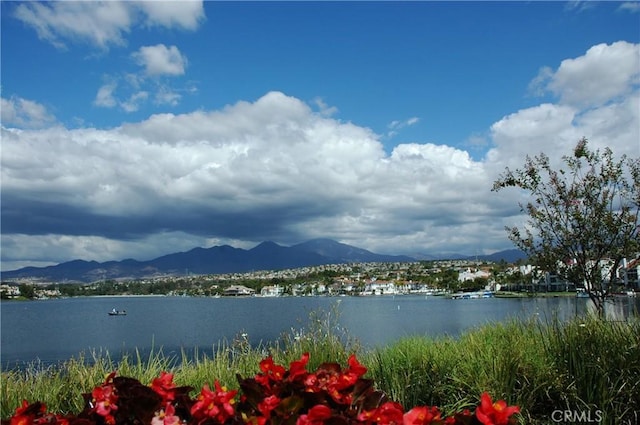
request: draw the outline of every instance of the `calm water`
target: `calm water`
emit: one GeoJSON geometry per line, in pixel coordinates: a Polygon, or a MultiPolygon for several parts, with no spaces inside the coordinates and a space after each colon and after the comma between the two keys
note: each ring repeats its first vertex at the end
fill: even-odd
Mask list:
{"type": "MultiPolygon", "coordinates": [[[[1,324],[0,360],[3,370],[36,360],[49,364],[66,360],[82,352],[89,354],[94,350],[108,351],[114,359],[135,348],[145,351],[152,347],[159,348],[166,354],[178,354],[182,347],[188,351],[198,348],[201,353],[210,354],[218,343],[231,340],[245,332],[252,344],[275,341],[287,333],[307,327],[310,314],[321,310],[337,316],[337,331],[347,331],[350,336],[370,347],[382,345],[410,335],[456,335],[469,328],[485,323],[505,320],[510,317],[550,317],[555,314],[564,319],[585,312],[588,300],[571,298],[496,299],[454,300],[438,297],[410,296],[380,296],[374,297],[193,298],[186,297],[98,297],[26,302],[0,302],[1,324]],[[110,316],[106,313],[113,308],[128,311],[127,316],[110,316]]],[[[617,300],[611,310],[623,318],[640,306],[640,299],[623,298],[617,300]]]]}

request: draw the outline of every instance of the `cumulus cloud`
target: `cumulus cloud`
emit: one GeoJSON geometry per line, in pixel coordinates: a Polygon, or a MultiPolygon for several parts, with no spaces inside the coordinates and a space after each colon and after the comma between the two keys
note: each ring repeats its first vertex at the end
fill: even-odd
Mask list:
{"type": "Polygon", "coordinates": [[[37,102],[19,97],[12,97],[8,99],[2,98],[0,106],[2,126],[14,126],[22,128],[40,128],[51,124],[55,122],[55,117],[49,112],[45,106],[37,102]]]}
{"type": "Polygon", "coordinates": [[[367,129],[325,117],[300,100],[272,91],[254,102],[240,102],[215,111],[199,111],[179,115],[167,114],[155,115],[144,121],[109,130],[60,128],[26,132],[3,129],[3,233],[35,236],[67,234],[85,240],[138,240],[157,234],[177,232],[192,235],[200,240],[216,237],[226,240],[254,240],[275,239],[285,243],[303,240],[315,231],[341,240],[359,230],[379,234],[411,235],[418,230],[428,237],[441,232],[446,223],[469,221],[461,216],[477,208],[459,207],[473,198],[486,179],[482,167],[461,150],[433,145],[400,145],[387,157],[377,136],[367,129]],[[411,217],[438,221],[428,225],[406,225],[406,219],[411,217]],[[467,190],[457,187],[460,180],[468,180],[467,190]],[[39,179],[33,179],[33,171],[38,170],[39,179]]]}
{"type": "Polygon", "coordinates": [[[173,76],[184,74],[187,61],[176,46],[172,46],[168,47],[163,44],[158,44],[154,46],[143,46],[138,51],[133,53],[132,56],[138,65],[143,66],[146,74],[150,76],[168,75],[173,76]]]}
{"type": "Polygon", "coordinates": [[[617,42],[609,45],[601,44],[592,47],[582,56],[562,61],[557,69],[545,67],[531,85],[539,84],[541,75],[546,81],[546,88],[552,91],[559,99],[558,103],[546,103],[512,113],[492,125],[491,132],[495,148],[486,155],[489,161],[514,166],[521,161],[522,153],[528,145],[533,154],[545,152],[552,158],[558,159],[567,152],[569,147],[582,137],[587,137],[594,148],[615,147],[616,153],[637,157],[640,152],[640,124],[639,120],[640,100],[639,94],[640,72],[640,45],[623,42],[617,42]]]}
{"type": "Polygon", "coordinates": [[[626,79],[575,101],[568,101],[580,87],[564,78],[570,71],[589,88],[593,69],[598,70],[634,59],[638,46],[613,44],[593,50],[549,69],[549,81],[554,82],[559,102],[548,102],[507,115],[490,126],[492,148],[483,160],[475,160],[464,150],[432,143],[402,143],[386,154],[380,136],[365,128],[329,117],[315,101],[310,104],[279,92],[270,92],[254,101],[241,101],[216,110],[199,110],[182,114],[158,114],[111,129],[68,129],[60,127],[33,129],[2,128],[2,180],[3,269],[7,258],[21,258],[13,253],[36,249],[43,254],[36,260],[59,262],[74,258],[97,259],[159,256],[158,246],[171,253],[198,245],[229,243],[236,246],[270,240],[289,245],[314,237],[329,237],[379,252],[400,253],[435,252],[490,252],[513,247],[504,233],[504,225],[524,220],[517,207],[517,192],[491,193],[492,182],[506,166],[521,167],[526,156],[545,152],[556,162],[585,135],[595,149],[609,145],[615,153],[638,156],[640,96],[633,71],[625,71],[626,79]],[[147,247],[152,240],[156,248],[147,247]]]}
{"type": "Polygon", "coordinates": [[[158,26],[170,28],[181,28],[189,30],[196,30],[205,18],[203,3],[201,0],[182,0],[178,2],[168,1],[150,1],[144,0],[135,3],[143,11],[146,16],[145,23],[150,26],[158,26]]]}
{"type": "Polygon", "coordinates": [[[60,48],[65,48],[67,42],[84,42],[105,49],[112,45],[122,45],[126,43],[126,35],[141,19],[144,25],[195,30],[204,19],[204,9],[201,1],[162,2],[150,1],[98,1],[94,2],[74,1],[57,1],[48,3],[32,2],[22,2],[15,9],[14,16],[34,29],[40,38],[60,48]]]}
{"type": "Polygon", "coordinates": [[[552,72],[549,68],[543,68],[535,81],[535,86],[542,86],[547,90],[559,97],[562,103],[580,107],[591,107],[601,105],[622,96],[627,95],[640,84],[640,45],[620,41],[610,45],[604,44],[595,45],[588,50],[584,56],[564,60],[556,71],[552,72]]]}

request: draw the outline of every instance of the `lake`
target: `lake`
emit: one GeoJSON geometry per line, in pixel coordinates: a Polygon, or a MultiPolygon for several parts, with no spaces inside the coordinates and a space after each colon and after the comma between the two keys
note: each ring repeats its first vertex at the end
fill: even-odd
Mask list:
{"type": "MultiPolygon", "coordinates": [[[[137,348],[144,352],[153,347],[171,355],[197,348],[200,353],[211,354],[218,343],[231,341],[244,333],[253,345],[276,341],[285,333],[296,332],[308,326],[311,313],[321,311],[333,317],[336,332],[345,332],[367,347],[382,346],[406,336],[421,335],[427,336],[456,335],[472,327],[513,317],[526,318],[551,318],[554,314],[566,319],[585,312],[590,301],[573,297],[547,298],[501,298],[454,300],[442,297],[407,296],[337,297],[251,297],[245,298],[151,297],[85,297],[24,302],[4,301],[0,302],[1,328],[0,360],[3,370],[20,366],[37,360],[46,365],[66,360],[83,352],[88,355],[93,351],[108,351],[113,360],[137,348]],[[127,316],[110,316],[106,314],[114,308],[127,311],[127,316]]],[[[640,308],[640,298],[618,298],[609,311],[621,318],[640,308]]]]}

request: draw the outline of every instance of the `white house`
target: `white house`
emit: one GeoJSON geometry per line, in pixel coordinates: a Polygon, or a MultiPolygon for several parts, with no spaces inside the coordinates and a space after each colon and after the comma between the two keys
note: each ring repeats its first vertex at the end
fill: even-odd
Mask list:
{"type": "Polygon", "coordinates": [[[282,295],[283,291],[283,287],[282,287],[278,285],[273,286],[269,285],[271,286],[266,286],[261,289],[260,294],[263,297],[277,297],[282,295]]]}

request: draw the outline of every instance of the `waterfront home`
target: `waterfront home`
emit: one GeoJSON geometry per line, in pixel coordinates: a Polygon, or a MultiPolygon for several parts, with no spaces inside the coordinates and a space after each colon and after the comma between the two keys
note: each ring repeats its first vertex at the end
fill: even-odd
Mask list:
{"type": "Polygon", "coordinates": [[[265,286],[261,289],[260,294],[260,296],[265,297],[277,297],[282,295],[283,291],[283,287],[282,287],[278,285],[268,285],[270,286],[265,286]]]}
{"type": "Polygon", "coordinates": [[[386,281],[380,281],[372,280],[370,283],[366,284],[364,289],[361,295],[392,295],[399,294],[395,283],[386,281]]]}
{"type": "Polygon", "coordinates": [[[231,285],[231,286],[227,288],[223,291],[223,295],[226,296],[251,296],[255,295],[255,290],[242,285],[231,285]]]}

